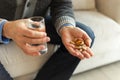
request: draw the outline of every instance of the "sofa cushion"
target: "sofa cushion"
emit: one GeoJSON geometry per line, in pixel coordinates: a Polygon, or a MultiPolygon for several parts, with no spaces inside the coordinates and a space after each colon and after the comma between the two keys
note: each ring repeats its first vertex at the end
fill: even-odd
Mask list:
{"type": "Polygon", "coordinates": [[[73,4],[73,8],[74,10],[83,9],[81,10],[88,9],[94,9],[95,7],[95,0],[72,0],[73,4]]]}
{"type": "MultiPolygon", "coordinates": [[[[42,66],[49,58],[53,53],[54,50],[55,52],[56,47],[55,49],[55,45],[49,44],[48,45],[48,53],[40,56],[31,56],[27,55],[24,53],[23,52],[13,41],[11,42],[7,45],[5,45],[1,44],[0,47],[0,60],[2,64],[3,64],[6,69],[10,74],[13,78],[18,77],[32,73],[37,72],[42,66]]],[[[27,80],[25,79],[19,79],[22,80],[27,80]]]]}

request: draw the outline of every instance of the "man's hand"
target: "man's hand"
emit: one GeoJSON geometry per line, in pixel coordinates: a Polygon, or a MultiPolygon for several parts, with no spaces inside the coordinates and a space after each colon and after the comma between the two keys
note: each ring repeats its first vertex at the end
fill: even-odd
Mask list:
{"type": "Polygon", "coordinates": [[[37,55],[41,54],[38,52],[46,47],[44,45],[34,46],[30,45],[33,44],[38,44],[45,43],[51,40],[49,39],[51,38],[49,38],[44,30],[40,29],[34,30],[27,27],[30,26],[26,23],[27,21],[27,19],[20,19],[22,20],[10,21],[6,22],[3,28],[3,36],[4,36],[11,39],[16,42],[16,43],[26,54],[34,56],[32,55],[37,55]]]}
{"type": "Polygon", "coordinates": [[[60,33],[62,40],[63,43],[68,51],[74,56],[78,57],[80,59],[89,58],[93,56],[93,53],[90,48],[91,40],[90,38],[85,31],[84,31],[79,28],[70,26],[66,26],[62,28],[61,27],[60,33]],[[81,51],[75,48],[77,47],[73,44],[71,44],[71,40],[72,41],[76,39],[80,39],[83,40],[84,43],[86,48],[84,48],[86,49],[82,51],[81,49],[81,51]]]}

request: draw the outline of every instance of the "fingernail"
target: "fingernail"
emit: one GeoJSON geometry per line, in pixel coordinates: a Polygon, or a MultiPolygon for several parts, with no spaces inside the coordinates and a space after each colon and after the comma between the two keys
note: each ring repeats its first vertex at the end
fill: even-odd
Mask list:
{"type": "Polygon", "coordinates": [[[48,36],[47,41],[50,41],[50,38],[48,36]]]}
{"type": "Polygon", "coordinates": [[[40,56],[41,55],[39,51],[38,56],[40,56]]]}
{"type": "Polygon", "coordinates": [[[43,36],[47,36],[47,34],[45,33],[43,33],[43,36]]]}

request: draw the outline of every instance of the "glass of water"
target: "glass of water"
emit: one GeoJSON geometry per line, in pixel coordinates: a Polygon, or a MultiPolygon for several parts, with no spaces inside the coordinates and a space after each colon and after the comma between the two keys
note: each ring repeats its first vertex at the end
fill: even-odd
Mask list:
{"type": "MultiPolygon", "coordinates": [[[[30,17],[29,19],[29,23],[28,27],[32,29],[42,28],[40,29],[43,31],[45,31],[45,22],[43,17],[39,16],[33,16],[35,17],[30,17]]],[[[48,49],[47,47],[47,43],[45,43],[41,45],[45,45],[45,49],[41,50],[40,53],[42,54],[47,53],[48,49]]],[[[32,44],[32,46],[37,46],[42,44],[32,44]]]]}

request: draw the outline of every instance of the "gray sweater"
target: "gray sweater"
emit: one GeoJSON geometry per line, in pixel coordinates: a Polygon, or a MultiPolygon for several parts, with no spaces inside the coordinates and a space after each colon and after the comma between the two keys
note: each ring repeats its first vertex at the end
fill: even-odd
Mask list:
{"type": "Polygon", "coordinates": [[[0,0],[0,18],[3,18],[9,20],[14,20],[23,18],[27,17],[36,16],[42,16],[44,17],[48,15],[48,11],[49,13],[49,15],[53,17],[52,18],[53,23],[55,26],[57,30],[58,31],[61,26],[67,23],[71,24],[71,25],[75,26],[75,23],[74,16],[72,8],[72,4],[71,0],[0,0]]]}

